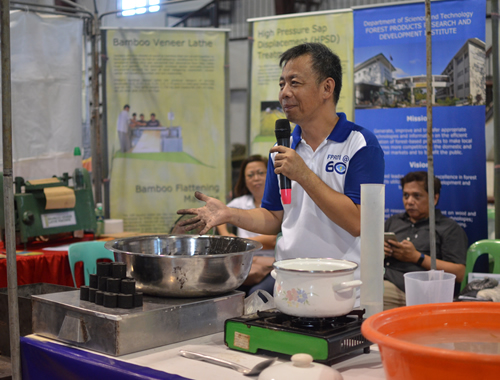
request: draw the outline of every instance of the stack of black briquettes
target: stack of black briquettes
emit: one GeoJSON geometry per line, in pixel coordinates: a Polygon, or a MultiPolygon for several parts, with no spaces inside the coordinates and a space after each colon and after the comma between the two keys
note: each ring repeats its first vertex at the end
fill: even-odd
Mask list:
{"type": "Polygon", "coordinates": [[[97,265],[97,274],[90,274],[89,282],[89,286],[81,286],[80,291],[80,299],[110,308],[120,308],[129,309],[137,307],[142,307],[143,303],[143,292],[136,292],[136,284],[134,279],[126,277],[126,264],[121,262],[99,262],[97,265]]]}

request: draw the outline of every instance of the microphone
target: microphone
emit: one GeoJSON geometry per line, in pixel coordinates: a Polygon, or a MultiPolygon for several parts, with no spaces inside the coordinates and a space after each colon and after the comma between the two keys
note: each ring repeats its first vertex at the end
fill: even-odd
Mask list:
{"type": "MultiPolygon", "coordinates": [[[[277,119],[275,125],[275,135],[278,143],[276,144],[290,148],[290,132],[291,130],[289,121],[286,119],[277,119]]],[[[291,204],[291,180],[282,174],[279,174],[280,185],[281,191],[281,196],[283,204],[291,204]]]]}

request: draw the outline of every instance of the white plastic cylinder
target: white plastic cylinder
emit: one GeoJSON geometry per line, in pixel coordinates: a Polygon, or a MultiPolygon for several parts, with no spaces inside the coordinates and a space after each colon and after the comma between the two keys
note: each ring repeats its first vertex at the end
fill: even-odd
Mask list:
{"type": "Polygon", "coordinates": [[[360,298],[360,306],[365,309],[365,318],[377,313],[383,311],[383,286],[384,254],[384,219],[385,197],[385,185],[381,184],[361,184],[361,250],[360,277],[362,282],[360,298]]]}
{"type": "Polygon", "coordinates": [[[73,157],[74,161],[74,165],[75,169],[79,169],[83,168],[83,165],[81,156],[75,156],[73,157]]]}
{"type": "Polygon", "coordinates": [[[124,228],[123,219],[105,219],[104,222],[104,233],[107,234],[123,233],[124,232],[124,228]]]}
{"type": "MultiPolygon", "coordinates": [[[[75,168],[73,176],[73,186],[75,190],[83,187],[83,175],[81,169],[83,168],[81,152],[79,147],[74,147],[74,157],[73,155],[74,162],[74,168],[75,168]]],[[[74,238],[84,238],[84,230],[74,230],[74,238]]]]}

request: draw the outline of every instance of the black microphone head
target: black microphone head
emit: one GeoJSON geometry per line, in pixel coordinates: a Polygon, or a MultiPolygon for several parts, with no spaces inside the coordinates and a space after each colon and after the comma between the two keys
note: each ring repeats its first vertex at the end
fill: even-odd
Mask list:
{"type": "Polygon", "coordinates": [[[291,133],[291,131],[290,122],[286,119],[277,119],[275,123],[275,135],[277,139],[284,138],[289,138],[291,133]]]}

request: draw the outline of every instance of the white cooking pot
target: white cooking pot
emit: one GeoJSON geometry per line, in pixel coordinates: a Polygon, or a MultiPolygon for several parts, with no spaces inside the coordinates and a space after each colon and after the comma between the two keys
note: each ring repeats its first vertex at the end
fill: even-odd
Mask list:
{"type": "Polygon", "coordinates": [[[354,273],[358,265],[351,261],[322,258],[304,258],[300,259],[289,259],[275,262],[271,275],[276,280],[274,288],[274,299],[276,307],[282,312],[288,315],[303,317],[318,318],[333,317],[348,314],[353,308],[356,296],[355,289],[363,283],[359,280],[354,280],[354,273]]]}

